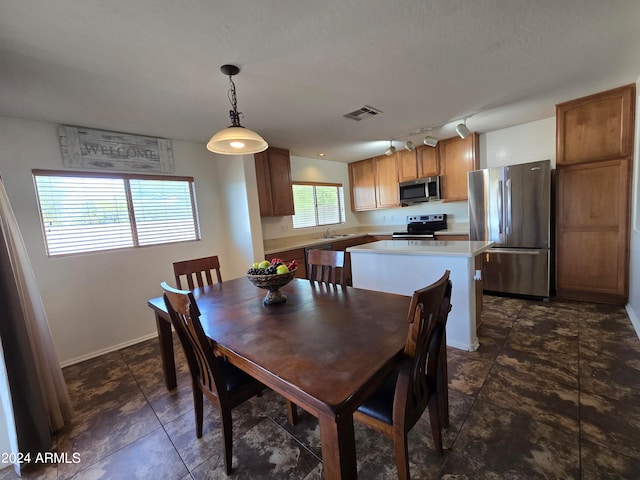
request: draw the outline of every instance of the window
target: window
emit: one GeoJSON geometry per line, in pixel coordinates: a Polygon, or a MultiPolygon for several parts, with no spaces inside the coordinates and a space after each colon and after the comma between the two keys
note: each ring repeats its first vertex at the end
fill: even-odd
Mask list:
{"type": "Polygon", "coordinates": [[[343,186],[339,184],[293,183],[293,190],[295,213],[293,217],[293,228],[300,228],[345,223],[344,201],[343,186]]]}
{"type": "Polygon", "coordinates": [[[54,256],[193,240],[200,238],[197,216],[193,177],[169,177],[117,174],[85,174],[77,172],[61,172],[33,170],[46,247],[49,256],[54,256]]]}

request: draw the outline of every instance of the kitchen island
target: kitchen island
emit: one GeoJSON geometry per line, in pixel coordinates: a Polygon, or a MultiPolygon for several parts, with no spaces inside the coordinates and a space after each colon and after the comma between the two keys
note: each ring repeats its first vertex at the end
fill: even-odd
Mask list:
{"type": "Polygon", "coordinates": [[[477,241],[390,240],[384,240],[352,247],[346,249],[350,253],[353,283],[353,287],[412,296],[413,292],[434,282],[448,269],[452,283],[452,309],[449,314],[447,326],[447,345],[474,352],[479,346],[476,330],[479,320],[482,296],[481,271],[481,253],[492,246],[493,242],[477,241]]]}

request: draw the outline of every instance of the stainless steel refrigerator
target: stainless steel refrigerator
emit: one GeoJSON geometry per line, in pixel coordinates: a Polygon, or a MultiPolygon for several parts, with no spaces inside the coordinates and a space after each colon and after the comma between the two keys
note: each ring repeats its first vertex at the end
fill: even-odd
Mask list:
{"type": "Polygon", "coordinates": [[[489,291],[549,298],[550,292],[551,251],[551,168],[549,160],[469,172],[468,184],[469,190],[469,210],[470,240],[493,240],[496,244],[483,255],[483,289],[489,291]]]}

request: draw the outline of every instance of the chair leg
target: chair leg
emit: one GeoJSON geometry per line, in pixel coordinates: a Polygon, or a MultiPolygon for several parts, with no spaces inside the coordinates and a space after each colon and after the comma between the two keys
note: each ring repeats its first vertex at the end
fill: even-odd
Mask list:
{"type": "Polygon", "coordinates": [[[439,408],[440,422],[442,427],[444,428],[448,427],[450,422],[449,415],[448,386],[448,376],[446,342],[446,335],[443,340],[441,348],[442,348],[441,354],[439,360],[439,366],[437,374],[437,389],[439,408]]]}
{"type": "Polygon", "coordinates": [[[407,436],[406,433],[404,435],[400,434],[394,434],[394,453],[399,480],[409,480],[410,478],[408,458],[408,451],[407,436]]]}
{"type": "Polygon", "coordinates": [[[227,408],[222,408],[221,405],[220,411],[221,425],[223,437],[224,458],[225,466],[225,470],[227,475],[231,474],[232,470],[232,450],[233,444],[232,421],[231,410],[227,408]]]}
{"type": "Polygon", "coordinates": [[[196,426],[196,437],[201,439],[203,432],[203,393],[195,383],[192,388],[193,394],[194,410],[196,426]]]}
{"type": "Polygon", "coordinates": [[[289,400],[286,401],[287,407],[287,415],[290,425],[294,426],[297,424],[298,420],[298,416],[297,405],[292,402],[289,400]]]}
{"type": "Polygon", "coordinates": [[[441,431],[440,416],[441,411],[439,407],[438,394],[434,393],[431,398],[428,405],[429,414],[432,432],[435,448],[442,456],[443,454],[443,448],[441,431]]]}

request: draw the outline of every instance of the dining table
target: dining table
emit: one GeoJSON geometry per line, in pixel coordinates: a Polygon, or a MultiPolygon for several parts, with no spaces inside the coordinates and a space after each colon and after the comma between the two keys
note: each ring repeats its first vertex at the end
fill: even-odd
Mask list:
{"type": "MultiPolygon", "coordinates": [[[[317,418],[319,423],[324,479],[355,479],[357,475],[353,414],[366,398],[379,387],[400,362],[408,330],[407,316],[409,297],[401,295],[333,285],[295,278],[280,290],[287,297],[283,303],[263,305],[264,290],[255,287],[247,278],[242,277],[193,290],[204,332],[215,344],[217,353],[276,392],[317,418]]],[[[155,314],[167,389],[176,388],[176,380],[171,323],[162,296],[147,301],[155,314]]]]}

